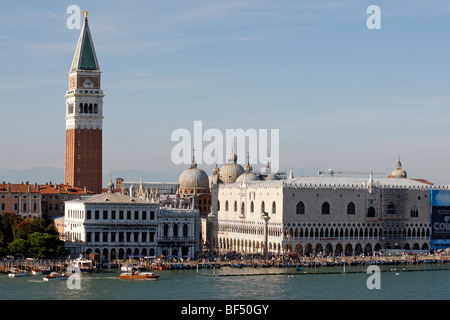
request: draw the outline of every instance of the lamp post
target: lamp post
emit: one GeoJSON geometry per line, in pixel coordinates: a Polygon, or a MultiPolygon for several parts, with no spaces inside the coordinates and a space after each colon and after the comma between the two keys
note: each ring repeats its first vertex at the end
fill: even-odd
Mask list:
{"type": "Polygon", "coordinates": [[[265,223],[264,230],[264,255],[266,256],[267,264],[268,262],[268,222],[270,219],[270,218],[267,212],[262,212],[262,214],[261,216],[265,223]]]}

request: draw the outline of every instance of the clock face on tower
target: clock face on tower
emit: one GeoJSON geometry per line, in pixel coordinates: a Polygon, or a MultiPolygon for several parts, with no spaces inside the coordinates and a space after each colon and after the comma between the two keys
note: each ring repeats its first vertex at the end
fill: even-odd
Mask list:
{"type": "Polygon", "coordinates": [[[92,80],[92,78],[86,78],[83,84],[83,87],[88,88],[93,88],[94,84],[92,80]]]}

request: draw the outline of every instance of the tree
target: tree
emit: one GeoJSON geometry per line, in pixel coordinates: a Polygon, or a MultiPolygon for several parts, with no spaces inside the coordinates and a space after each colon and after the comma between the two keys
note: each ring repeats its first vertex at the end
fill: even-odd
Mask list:
{"type": "Polygon", "coordinates": [[[28,254],[36,258],[56,258],[63,255],[67,255],[67,249],[64,248],[64,242],[60,240],[57,236],[46,233],[35,232],[35,233],[29,235],[28,238],[28,247],[29,245],[28,254]]]}
{"type": "Polygon", "coordinates": [[[19,238],[17,239],[16,239],[12,242],[8,244],[8,249],[11,254],[26,254],[28,251],[28,244],[26,240],[19,238]]]}

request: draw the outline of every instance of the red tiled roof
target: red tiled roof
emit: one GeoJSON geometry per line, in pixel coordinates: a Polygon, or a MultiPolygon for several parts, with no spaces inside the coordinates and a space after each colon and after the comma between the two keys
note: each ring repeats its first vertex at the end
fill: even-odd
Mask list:
{"type": "MultiPolygon", "coordinates": [[[[8,187],[11,193],[29,193],[52,194],[85,194],[84,188],[73,187],[73,186],[61,184],[56,185],[52,184],[39,185],[35,184],[26,184],[22,183],[20,184],[4,183],[0,185],[0,193],[8,193],[8,187]]],[[[87,194],[95,194],[91,191],[87,191],[87,194]]]]}

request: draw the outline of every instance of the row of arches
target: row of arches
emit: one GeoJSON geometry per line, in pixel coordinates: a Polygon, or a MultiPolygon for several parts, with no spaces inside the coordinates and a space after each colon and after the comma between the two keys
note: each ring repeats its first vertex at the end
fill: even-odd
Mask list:
{"type": "Polygon", "coordinates": [[[192,248],[187,246],[180,247],[168,247],[162,248],[160,253],[158,253],[156,248],[102,248],[89,248],[86,250],[86,254],[95,253],[99,254],[102,262],[107,262],[115,260],[126,260],[130,256],[155,256],[161,254],[165,256],[172,256],[177,257],[188,256],[192,255],[192,248]]]}
{"type": "MultiPolygon", "coordinates": [[[[279,255],[289,253],[294,253],[303,256],[307,256],[323,254],[328,256],[333,254],[337,256],[341,255],[352,256],[364,254],[365,255],[372,255],[376,251],[380,251],[384,248],[380,242],[370,243],[361,243],[339,242],[335,244],[328,242],[310,243],[288,243],[283,247],[278,243],[269,241],[268,246],[268,251],[276,255],[279,255]]],[[[216,246],[220,252],[229,252],[233,251],[242,253],[257,254],[255,253],[263,254],[265,247],[263,241],[250,240],[246,239],[240,239],[225,237],[220,237],[216,239],[216,246]]],[[[397,249],[412,250],[421,250],[428,251],[430,247],[426,241],[421,245],[417,242],[412,243],[406,243],[397,249]]]]}
{"type": "Polygon", "coordinates": [[[371,227],[367,226],[363,227],[343,226],[339,227],[327,227],[285,227],[283,234],[285,239],[316,239],[329,238],[355,240],[363,239],[370,240],[378,239],[382,237],[386,239],[430,239],[430,228],[426,227],[410,227],[406,228],[398,227],[371,227]]]}

